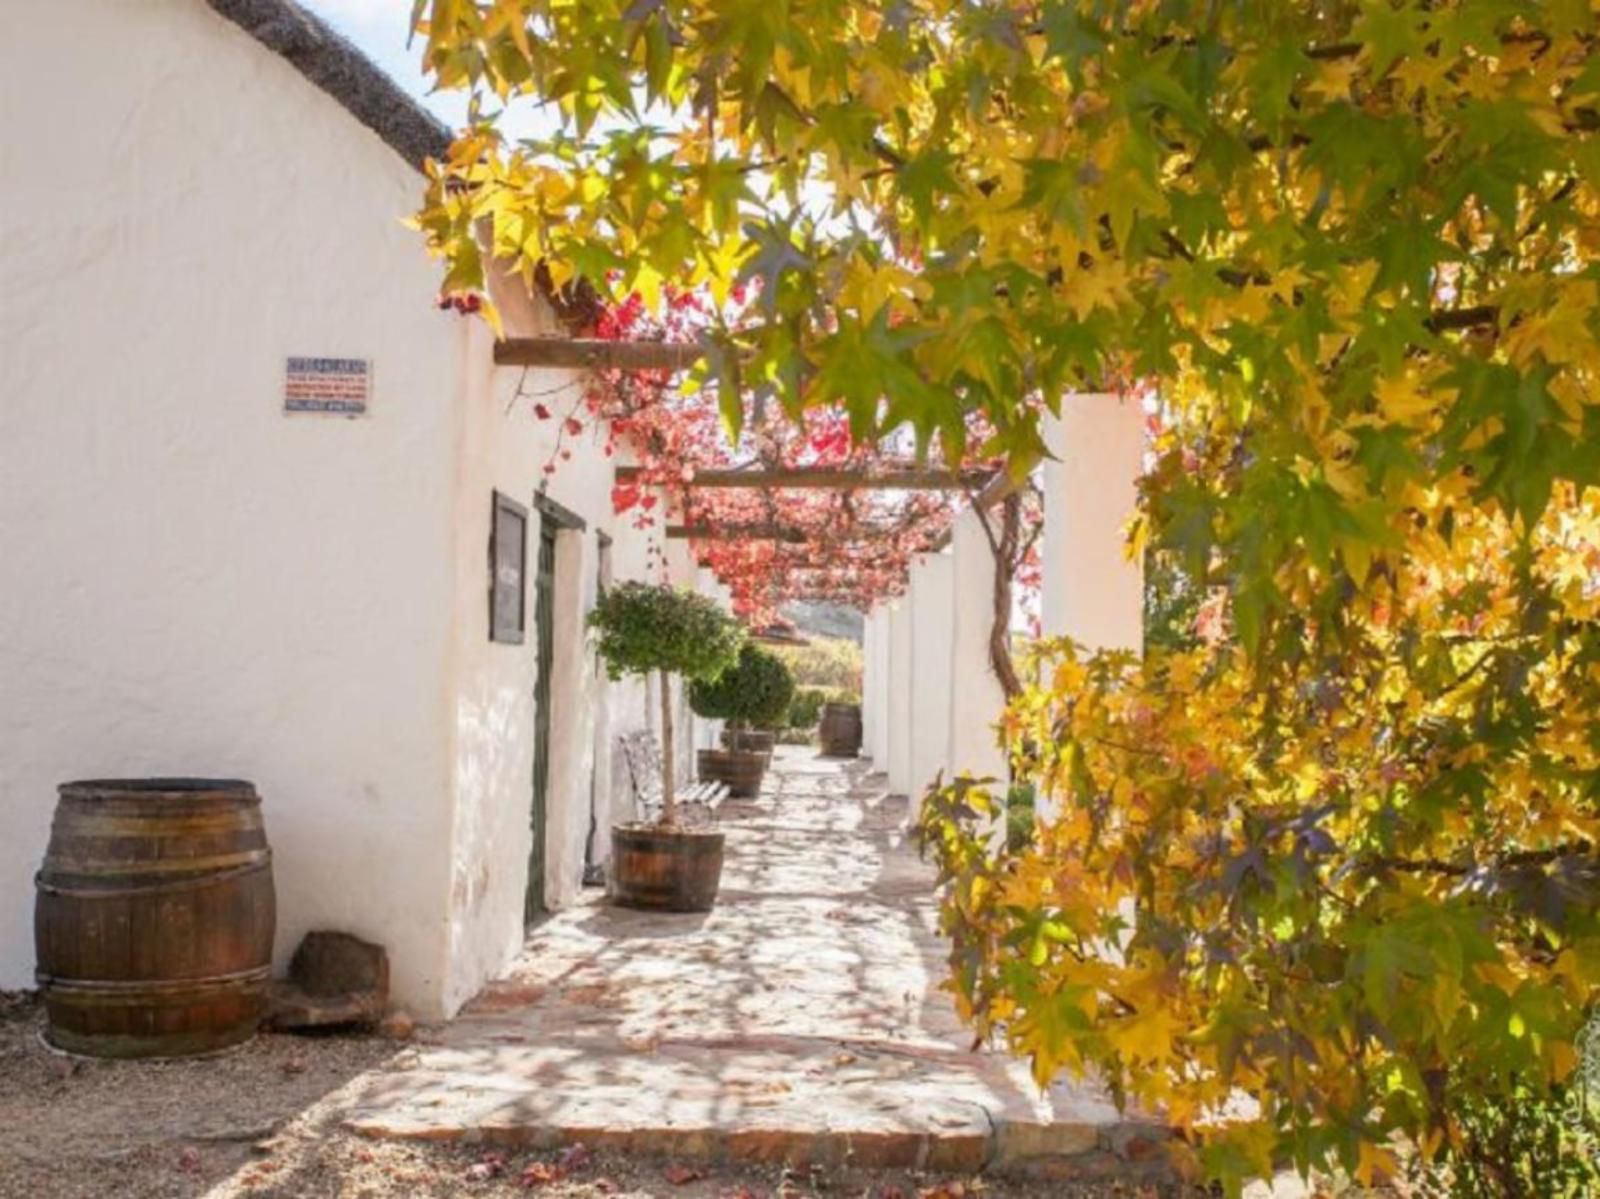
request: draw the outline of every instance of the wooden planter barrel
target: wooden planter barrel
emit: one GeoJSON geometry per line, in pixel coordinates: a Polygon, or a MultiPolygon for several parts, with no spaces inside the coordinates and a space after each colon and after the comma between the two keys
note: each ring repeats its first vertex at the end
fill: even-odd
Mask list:
{"type": "Polygon", "coordinates": [[[763,753],[769,761],[776,745],[776,733],[769,731],[738,729],[724,729],[722,733],[722,743],[726,749],[763,753]]]}
{"type": "Polygon", "coordinates": [[[731,797],[750,798],[758,795],[767,764],[767,755],[753,751],[700,749],[697,756],[697,777],[702,780],[720,782],[727,785],[731,797]]]}
{"type": "Polygon", "coordinates": [[[840,757],[857,757],[862,743],[862,719],[859,704],[826,703],[823,708],[819,729],[819,739],[822,753],[827,756],[840,757]]]}
{"type": "Polygon", "coordinates": [[[652,826],[626,825],[614,827],[610,880],[612,901],[626,907],[675,912],[703,912],[712,909],[720,883],[724,849],[724,834],[706,830],[666,830],[652,826]]]}
{"type": "Polygon", "coordinates": [[[256,792],[251,783],[231,780],[154,779],[75,782],[61,786],[45,862],[36,879],[35,937],[38,981],[48,1016],[47,1040],[66,1051],[108,1058],[175,1057],[216,1051],[250,1039],[262,1018],[276,921],[272,865],[256,792]]]}

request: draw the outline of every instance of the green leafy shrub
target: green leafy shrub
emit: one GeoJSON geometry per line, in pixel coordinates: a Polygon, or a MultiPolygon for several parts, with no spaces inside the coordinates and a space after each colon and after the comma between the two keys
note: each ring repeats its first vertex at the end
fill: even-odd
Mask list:
{"type": "Polygon", "coordinates": [[[800,729],[809,729],[818,725],[822,705],[825,701],[826,694],[821,688],[801,686],[797,688],[789,709],[788,722],[790,727],[800,729]]]}
{"type": "Polygon", "coordinates": [[[783,646],[774,651],[788,664],[798,687],[826,689],[845,693],[849,698],[838,702],[859,702],[862,687],[863,663],[861,646],[847,639],[818,637],[805,646],[783,646]]]}
{"type": "Polygon", "coordinates": [[[829,703],[840,703],[844,704],[859,703],[859,696],[846,689],[798,686],[788,712],[787,723],[792,729],[803,730],[815,729],[819,723],[823,706],[829,703]]]}
{"type": "Polygon", "coordinates": [[[1444,1141],[1440,1157],[1422,1169],[1418,1194],[1426,1199],[1497,1199],[1535,1195],[1542,1199],[1587,1199],[1600,1194],[1600,1124],[1582,1080],[1572,1086],[1552,1088],[1548,1093],[1526,1088],[1511,1102],[1476,1097],[1458,1105],[1454,1114],[1463,1139],[1459,1147],[1444,1141]]]}
{"type": "Polygon", "coordinates": [[[609,588],[588,616],[588,623],[598,634],[598,650],[613,681],[627,675],[644,675],[657,670],[695,680],[714,678],[736,664],[745,636],[743,628],[712,600],[696,593],[667,586],[628,581],[609,588]]]}
{"type": "Polygon", "coordinates": [[[783,721],[794,695],[793,677],[784,662],[771,652],[747,643],[741,650],[736,664],[715,678],[696,680],[691,687],[690,702],[693,710],[702,717],[726,719],[736,724],[767,728],[775,727],[783,721]]]}
{"type": "Polygon", "coordinates": [[[598,650],[612,679],[659,672],[662,740],[662,825],[670,828],[677,824],[670,675],[679,673],[693,682],[718,677],[736,664],[746,636],[743,627],[706,596],[672,587],[629,581],[608,589],[588,616],[588,626],[597,633],[598,650]]]}

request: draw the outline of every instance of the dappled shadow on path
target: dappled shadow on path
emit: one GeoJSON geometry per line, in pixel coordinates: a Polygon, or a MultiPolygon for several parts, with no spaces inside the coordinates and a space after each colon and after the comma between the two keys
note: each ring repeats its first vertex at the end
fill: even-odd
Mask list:
{"type": "Polygon", "coordinates": [[[934,1155],[954,1145],[963,1165],[981,1165],[1001,1124],[1046,1130],[1059,1126],[1078,1139],[1119,1118],[1109,1104],[1088,1089],[1051,1097],[1039,1095],[1022,1064],[970,1048],[971,1038],[940,989],[946,948],[937,933],[933,875],[908,842],[906,800],[891,797],[865,766],[781,751],[761,796],[724,808],[728,858],[716,910],[694,916],[635,912],[592,901],[558,915],[539,929],[512,970],[484,991],[423,1055],[417,1068],[377,1080],[352,1118],[356,1127],[375,1133],[427,1136],[466,1132],[539,1145],[577,1138],[625,1148],[766,1158],[811,1156],[844,1143],[858,1160],[934,1155]]]}

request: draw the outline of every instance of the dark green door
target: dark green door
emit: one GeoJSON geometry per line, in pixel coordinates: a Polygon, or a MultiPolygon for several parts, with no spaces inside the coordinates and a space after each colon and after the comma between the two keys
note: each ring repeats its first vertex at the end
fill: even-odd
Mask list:
{"type": "Polygon", "coordinates": [[[551,683],[553,664],[553,613],[556,530],[549,519],[541,519],[535,582],[535,618],[536,660],[534,754],[531,813],[532,840],[525,905],[525,921],[531,924],[546,912],[545,893],[546,826],[547,798],[550,767],[551,683]]]}

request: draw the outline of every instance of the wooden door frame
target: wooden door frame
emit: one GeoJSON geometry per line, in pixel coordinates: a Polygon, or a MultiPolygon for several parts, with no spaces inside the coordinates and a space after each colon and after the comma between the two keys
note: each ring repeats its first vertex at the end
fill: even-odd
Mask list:
{"type": "Polygon", "coordinates": [[[560,600],[558,560],[562,533],[586,529],[586,522],[574,512],[538,493],[532,503],[540,517],[531,571],[534,581],[533,616],[536,676],[534,682],[534,756],[530,786],[529,822],[532,835],[524,907],[525,925],[534,924],[550,910],[543,891],[549,876],[548,841],[551,767],[554,756],[551,740],[553,708],[560,698],[556,695],[554,632],[560,600]],[[545,545],[549,546],[549,570],[544,569],[545,545]]]}

